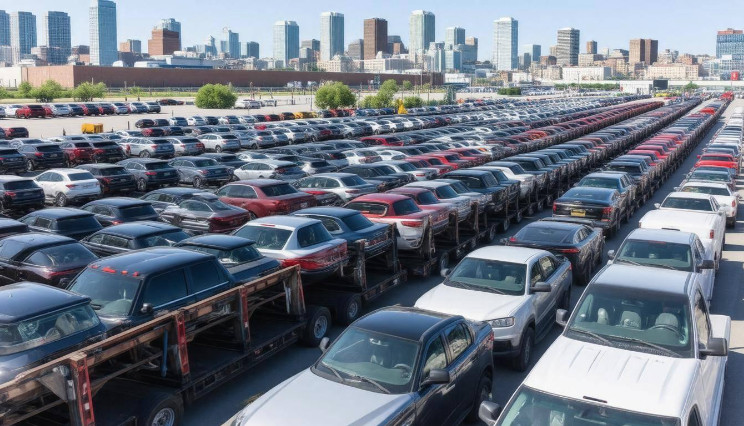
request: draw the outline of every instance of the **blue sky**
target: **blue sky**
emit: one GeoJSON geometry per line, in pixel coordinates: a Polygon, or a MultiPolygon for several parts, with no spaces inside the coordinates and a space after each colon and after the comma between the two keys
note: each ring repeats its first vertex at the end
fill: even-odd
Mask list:
{"type": "MultiPolygon", "coordinates": [[[[259,41],[262,56],[271,56],[272,24],[278,20],[295,20],[300,25],[300,39],[319,38],[319,14],[324,11],[336,11],[345,14],[345,44],[354,39],[363,37],[363,18],[380,17],[388,20],[389,34],[398,34],[408,44],[408,21],[411,10],[423,8],[436,14],[436,38],[443,41],[445,27],[458,26],[466,28],[466,36],[479,37],[479,59],[490,59],[493,21],[499,17],[510,16],[518,20],[520,53],[524,44],[541,44],[544,52],[555,43],[557,29],[571,26],[581,30],[581,52],[587,40],[596,40],[600,49],[605,47],[627,49],[630,38],[653,38],[659,40],[659,51],[668,48],[690,53],[715,53],[715,31],[729,27],[744,29],[744,0],[719,0],[714,2],[682,0],[632,0],[610,1],[572,0],[471,0],[467,1],[417,0],[300,1],[180,0],[117,0],[119,41],[129,38],[142,40],[144,51],[152,28],[161,18],[173,17],[182,23],[182,38],[185,45],[201,44],[210,33],[219,41],[222,37],[222,27],[229,27],[240,34],[240,41],[259,41]]],[[[43,43],[41,28],[46,10],[61,10],[71,14],[72,44],[88,44],[88,0],[35,0],[29,3],[3,1],[6,11],[23,10],[36,14],[39,31],[39,44],[43,43]]]]}

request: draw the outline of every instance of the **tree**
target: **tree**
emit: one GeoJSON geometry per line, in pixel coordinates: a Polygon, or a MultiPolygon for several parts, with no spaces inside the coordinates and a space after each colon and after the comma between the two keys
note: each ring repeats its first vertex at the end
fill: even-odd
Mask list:
{"type": "Polygon", "coordinates": [[[54,99],[62,97],[65,92],[63,88],[59,83],[51,79],[46,81],[39,87],[31,90],[31,96],[40,102],[53,102],[54,99]]]}
{"type": "Polygon", "coordinates": [[[411,91],[413,90],[413,86],[412,82],[408,80],[404,80],[402,84],[402,89],[405,91],[411,91]]]}
{"type": "Polygon", "coordinates": [[[136,97],[139,99],[142,94],[144,93],[143,89],[137,86],[132,86],[127,89],[127,91],[131,96],[136,97]]]}
{"type": "Polygon", "coordinates": [[[421,97],[417,96],[410,96],[408,97],[404,97],[403,100],[403,104],[405,108],[413,108],[422,107],[424,103],[423,99],[421,97]]]}
{"type": "Polygon", "coordinates": [[[33,87],[28,81],[24,81],[18,85],[18,94],[20,98],[30,98],[33,87]]]}
{"type": "Polygon", "coordinates": [[[396,93],[399,89],[396,81],[392,79],[389,79],[382,83],[380,87],[379,92],[388,92],[392,95],[396,93]]]}
{"type": "Polygon", "coordinates": [[[72,92],[73,98],[79,101],[87,102],[91,101],[95,98],[100,98],[104,97],[107,88],[105,84],[101,82],[95,84],[88,82],[83,82],[76,87],[72,92]]]}
{"type": "Polygon", "coordinates": [[[12,97],[11,96],[11,95],[5,88],[1,87],[0,88],[0,99],[4,99],[12,97]]]}
{"type": "Polygon", "coordinates": [[[683,90],[687,92],[691,92],[694,91],[700,87],[696,84],[690,81],[687,85],[683,86],[683,90]]]}
{"type": "Polygon", "coordinates": [[[322,85],[316,92],[315,99],[315,104],[322,109],[337,109],[343,107],[353,107],[356,102],[356,97],[348,86],[340,82],[338,82],[322,85]]]}
{"type": "Polygon", "coordinates": [[[215,109],[222,109],[234,107],[237,96],[231,91],[229,87],[221,84],[206,84],[198,90],[195,100],[195,105],[200,108],[215,109]]]}

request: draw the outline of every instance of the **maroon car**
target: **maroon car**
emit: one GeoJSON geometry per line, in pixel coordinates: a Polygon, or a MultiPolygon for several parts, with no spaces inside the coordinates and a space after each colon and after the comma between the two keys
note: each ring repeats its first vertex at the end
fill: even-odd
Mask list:
{"type": "Polygon", "coordinates": [[[302,209],[317,206],[317,200],[313,195],[299,191],[285,181],[273,179],[254,179],[233,182],[222,187],[214,193],[225,203],[247,210],[251,219],[273,215],[286,214],[302,209]]]}
{"type": "Polygon", "coordinates": [[[188,199],[182,200],[179,204],[166,207],[160,214],[161,219],[183,229],[197,233],[228,233],[240,227],[250,219],[249,212],[241,208],[226,204],[220,200],[216,195],[208,193],[199,193],[188,199]]]}
{"type": "Polygon", "coordinates": [[[92,146],[90,142],[84,141],[72,141],[59,144],[61,149],[62,149],[67,166],[71,168],[81,164],[88,163],[93,161],[96,149],[92,146]]]}
{"type": "Polygon", "coordinates": [[[5,129],[5,139],[27,138],[29,137],[29,133],[27,128],[23,127],[9,127],[5,129]]]}

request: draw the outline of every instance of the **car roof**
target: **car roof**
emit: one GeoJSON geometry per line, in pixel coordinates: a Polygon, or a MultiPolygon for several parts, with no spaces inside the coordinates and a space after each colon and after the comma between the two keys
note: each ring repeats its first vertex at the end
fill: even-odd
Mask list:
{"type": "Polygon", "coordinates": [[[626,240],[632,239],[633,240],[639,240],[658,241],[681,244],[688,244],[695,239],[695,234],[676,230],[663,229],[635,228],[626,238],[626,240]]]}
{"type": "Polygon", "coordinates": [[[191,195],[205,193],[212,194],[201,189],[181,187],[169,187],[167,188],[162,188],[151,191],[151,192],[171,194],[174,195],[184,195],[189,194],[191,195]]]}
{"type": "Polygon", "coordinates": [[[410,197],[403,195],[399,194],[387,193],[375,193],[371,194],[366,194],[359,197],[354,198],[351,202],[361,201],[362,202],[386,202],[391,203],[399,201],[404,200],[410,199],[410,197]]]}
{"type": "Polygon", "coordinates": [[[329,172],[327,173],[321,173],[312,175],[309,177],[320,177],[337,178],[341,178],[357,176],[359,176],[353,173],[337,172],[329,172]]]}
{"type": "Polygon", "coordinates": [[[491,172],[484,170],[471,170],[465,169],[467,170],[458,170],[449,172],[444,176],[483,176],[487,174],[491,176],[491,172]]]}
{"type": "Polygon", "coordinates": [[[122,197],[111,197],[107,198],[103,198],[89,202],[85,205],[105,205],[110,206],[121,207],[137,205],[148,205],[151,203],[148,201],[142,200],[138,198],[122,197]]]}
{"type": "Polygon", "coordinates": [[[134,221],[104,228],[96,233],[105,233],[126,236],[137,237],[167,231],[181,231],[181,228],[163,222],[149,221],[134,221]]]}
{"type": "Polygon", "coordinates": [[[575,231],[585,227],[589,225],[578,223],[567,222],[563,222],[548,220],[537,220],[539,221],[530,222],[521,229],[530,228],[546,228],[560,230],[571,231],[575,231]]]}
{"type": "Polygon", "coordinates": [[[723,188],[728,188],[728,184],[720,182],[693,181],[688,181],[690,182],[683,182],[682,187],[690,186],[699,187],[723,188]]]}
{"type": "Polygon", "coordinates": [[[260,188],[261,187],[280,184],[288,184],[288,182],[286,181],[275,179],[267,179],[254,179],[242,180],[229,183],[228,185],[248,185],[255,186],[260,188]]]}
{"type": "Polygon", "coordinates": [[[420,341],[424,337],[430,334],[432,329],[438,329],[445,324],[453,322],[460,318],[440,313],[414,308],[398,306],[393,306],[384,308],[370,313],[357,320],[351,325],[354,327],[415,341],[420,341]]]}
{"type": "Polygon", "coordinates": [[[206,234],[188,238],[179,242],[176,246],[179,247],[185,244],[189,244],[214,248],[221,249],[234,249],[236,248],[254,244],[255,242],[249,239],[242,237],[230,235],[216,234],[206,234]]]}
{"type": "Polygon", "coordinates": [[[88,267],[94,269],[105,268],[107,267],[113,269],[117,273],[125,271],[130,275],[136,273],[140,276],[145,276],[148,274],[171,270],[177,267],[184,266],[209,259],[214,259],[214,256],[204,253],[184,249],[168,247],[157,247],[133,251],[103,258],[91,263],[88,267]]]}
{"type": "Polygon", "coordinates": [[[174,160],[183,160],[194,161],[204,159],[212,159],[212,158],[197,156],[180,156],[173,159],[174,160]]]}
{"type": "Polygon", "coordinates": [[[293,215],[314,214],[326,216],[339,217],[339,218],[354,215],[360,214],[360,212],[356,210],[340,207],[312,207],[310,208],[302,209],[294,212],[293,215]]]}
{"type": "Polygon", "coordinates": [[[93,216],[93,213],[83,210],[74,208],[62,207],[57,207],[55,208],[46,208],[29,213],[29,215],[54,219],[75,216],[93,216]]]}
{"type": "Polygon", "coordinates": [[[533,258],[551,253],[544,250],[538,249],[509,246],[487,246],[473,251],[466,255],[465,257],[492,260],[498,260],[506,262],[519,263],[527,263],[533,258]]]}
{"type": "Polygon", "coordinates": [[[255,219],[250,221],[245,225],[262,225],[266,224],[271,225],[276,225],[294,228],[305,226],[314,223],[321,223],[320,220],[297,216],[290,216],[276,215],[255,219]]]}
{"type": "Polygon", "coordinates": [[[605,178],[609,179],[618,180],[620,177],[622,172],[595,172],[587,175],[583,178],[605,178]]]}
{"type": "Polygon", "coordinates": [[[0,287],[0,323],[11,323],[66,307],[89,302],[89,298],[59,288],[32,282],[24,281],[0,287]]]}
{"type": "Polygon", "coordinates": [[[29,233],[22,233],[8,236],[2,239],[2,241],[9,241],[13,240],[24,245],[28,248],[38,247],[42,246],[53,245],[60,243],[66,243],[77,242],[75,239],[57,234],[37,232],[33,232],[29,233]]]}
{"type": "Polygon", "coordinates": [[[708,194],[704,194],[691,192],[686,192],[676,191],[668,194],[666,198],[677,198],[700,199],[704,199],[709,200],[712,196],[708,194]]]}
{"type": "Polygon", "coordinates": [[[619,264],[612,264],[606,266],[599,272],[595,276],[590,285],[599,286],[610,286],[627,288],[632,291],[655,291],[659,292],[686,296],[688,293],[688,286],[691,282],[691,272],[643,266],[619,264]]]}
{"type": "MultiPolygon", "coordinates": [[[[80,170],[95,169],[118,168],[123,168],[123,166],[118,164],[100,163],[88,163],[90,164],[85,164],[77,166],[80,170]]],[[[112,141],[97,141],[100,142],[114,142],[112,141]]]]}
{"type": "Polygon", "coordinates": [[[0,177],[0,183],[12,182],[21,181],[26,181],[33,180],[33,178],[31,177],[26,177],[10,175],[3,175],[1,176],[0,177]]]}

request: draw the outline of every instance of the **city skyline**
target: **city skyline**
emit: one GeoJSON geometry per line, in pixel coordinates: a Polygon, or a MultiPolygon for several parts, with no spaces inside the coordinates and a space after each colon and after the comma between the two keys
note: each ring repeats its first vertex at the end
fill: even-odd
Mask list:
{"type": "MultiPolygon", "coordinates": [[[[741,8],[732,0],[723,0],[714,11],[703,10],[690,15],[685,5],[693,6],[692,1],[680,1],[672,8],[654,3],[629,0],[623,9],[610,11],[608,6],[598,4],[586,8],[586,1],[567,1],[559,5],[541,0],[525,5],[498,5],[477,1],[472,4],[459,4],[456,9],[449,3],[438,1],[401,3],[384,0],[376,3],[374,8],[363,6],[348,10],[326,1],[315,2],[311,5],[299,4],[290,9],[269,9],[205,18],[202,10],[186,4],[174,9],[171,1],[153,3],[140,0],[128,0],[117,7],[118,21],[118,43],[127,39],[147,40],[153,27],[162,19],[174,18],[188,28],[181,36],[182,47],[200,44],[210,35],[220,37],[225,26],[242,35],[241,39],[255,41],[264,46],[272,46],[272,23],[278,20],[292,20],[298,23],[301,39],[320,38],[320,14],[327,10],[337,10],[345,15],[345,40],[363,38],[363,19],[375,16],[388,20],[388,34],[400,34],[406,46],[410,45],[408,24],[411,11],[422,8],[436,14],[435,41],[442,42],[445,38],[445,28],[455,26],[465,28],[468,34],[480,39],[479,60],[489,60],[492,52],[492,22],[500,16],[510,16],[519,21],[519,42],[549,46],[555,44],[555,35],[558,28],[571,27],[579,29],[586,40],[597,40],[600,48],[627,49],[629,39],[646,38],[659,39],[659,51],[671,49],[694,54],[713,54],[715,50],[715,32],[729,27],[740,28],[744,25],[735,18],[721,18],[720,10],[741,8]],[[631,19],[634,23],[633,27],[610,25],[623,19],[631,19]],[[261,24],[252,24],[250,17],[262,15],[261,24]],[[662,13],[665,19],[657,19],[662,13]],[[638,9],[646,13],[637,14],[638,9]]],[[[91,45],[88,29],[88,2],[61,5],[50,0],[39,0],[31,4],[4,10],[8,13],[16,11],[28,11],[41,18],[50,10],[60,10],[71,15],[72,45],[91,45]]],[[[216,0],[211,3],[215,10],[223,10],[220,5],[229,6],[223,0],[216,0]]]]}

